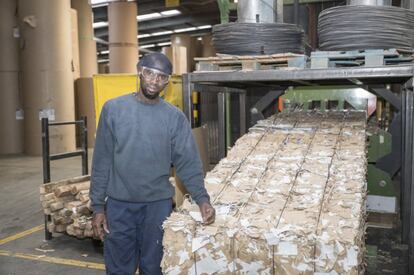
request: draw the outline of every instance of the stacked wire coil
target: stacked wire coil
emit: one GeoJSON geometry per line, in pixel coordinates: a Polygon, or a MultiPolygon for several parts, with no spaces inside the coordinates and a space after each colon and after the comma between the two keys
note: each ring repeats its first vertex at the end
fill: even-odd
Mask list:
{"type": "Polygon", "coordinates": [[[414,12],[403,8],[387,6],[364,6],[340,6],[327,9],[321,12],[319,16],[318,28],[319,38],[319,50],[334,51],[360,50],[367,49],[387,49],[394,48],[408,50],[412,50],[414,43],[414,12]]]}
{"type": "Polygon", "coordinates": [[[221,54],[242,55],[266,55],[291,52],[292,53],[304,53],[304,34],[303,30],[292,24],[276,23],[228,23],[226,24],[215,25],[213,28],[213,41],[216,52],[221,54]]]}

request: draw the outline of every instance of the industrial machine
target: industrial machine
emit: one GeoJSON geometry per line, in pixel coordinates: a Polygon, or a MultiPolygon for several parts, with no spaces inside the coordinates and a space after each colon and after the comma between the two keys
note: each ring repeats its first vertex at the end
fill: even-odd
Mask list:
{"type": "Polygon", "coordinates": [[[380,123],[382,107],[376,110],[377,106],[381,106],[381,100],[377,100],[376,96],[361,88],[334,86],[328,86],[324,87],[298,87],[289,89],[280,99],[279,111],[290,111],[294,109],[300,109],[306,111],[315,110],[319,110],[323,112],[329,110],[345,110],[350,109],[366,111],[369,119],[368,138],[369,145],[367,154],[368,164],[367,180],[368,184],[367,210],[374,212],[397,214],[397,197],[396,188],[392,180],[392,174],[377,167],[376,164],[384,157],[391,154],[392,150],[392,134],[384,129],[384,123],[380,123]],[[376,111],[378,114],[373,116],[376,111]]]}
{"type": "MultiPolygon", "coordinates": [[[[410,65],[392,66],[312,69],[286,70],[269,70],[218,72],[200,72],[183,75],[183,82],[184,111],[189,119],[192,120],[192,107],[191,92],[196,89],[202,96],[204,92],[217,96],[218,140],[220,155],[225,157],[226,151],[226,94],[230,94],[233,99],[239,98],[239,111],[236,115],[238,119],[229,119],[238,122],[231,124],[231,129],[239,125],[240,135],[250,126],[255,117],[262,118],[270,110],[274,111],[279,97],[286,93],[286,97],[283,106],[302,107],[313,109],[320,109],[329,107],[344,108],[344,106],[368,109],[369,100],[374,96],[371,94],[361,102],[351,97],[346,93],[356,89],[355,94],[360,89],[353,84],[357,82],[367,90],[374,92],[377,97],[392,104],[395,111],[393,120],[389,122],[388,131],[375,125],[369,139],[368,158],[369,163],[368,172],[368,191],[370,196],[374,194],[373,201],[369,205],[374,210],[384,212],[394,212],[396,208],[396,196],[399,196],[398,212],[402,223],[402,240],[413,249],[414,245],[414,238],[410,235],[413,230],[413,198],[411,185],[413,180],[413,124],[414,114],[412,110],[414,94],[412,88],[412,82],[414,71],[414,66],[410,65]],[[332,85],[339,87],[354,85],[340,96],[334,96],[337,88],[332,89],[332,85]],[[397,96],[386,88],[388,84],[397,84],[401,97],[397,96]],[[391,179],[399,169],[400,165],[401,169],[399,184],[395,185],[391,179]],[[296,90],[288,87],[303,87],[304,83],[309,87],[296,90]],[[260,98],[254,102],[250,102],[249,98],[260,98]],[[325,90],[328,94],[322,95],[319,90],[325,90]],[[401,195],[395,191],[400,187],[401,195]]],[[[372,105],[376,105],[375,100],[372,105]]]]}
{"type": "MultiPolygon", "coordinates": [[[[225,63],[225,58],[211,59],[211,70],[187,74],[183,76],[183,87],[184,111],[190,121],[194,122],[193,115],[194,105],[192,101],[192,93],[195,89],[200,93],[201,103],[214,101],[216,106],[214,110],[217,114],[214,118],[202,109],[199,123],[213,122],[217,132],[216,137],[219,159],[225,156],[227,149],[237,137],[243,135],[248,127],[272,113],[292,109],[312,110],[343,109],[364,109],[370,118],[368,132],[369,145],[367,150],[368,170],[368,210],[384,213],[397,213],[400,218],[402,243],[409,246],[409,273],[414,273],[414,189],[412,185],[414,178],[413,170],[414,144],[414,117],[413,106],[414,102],[413,83],[414,67],[411,55],[413,42],[411,31],[406,31],[407,35],[399,40],[375,39],[355,39],[347,44],[348,49],[334,48],[341,45],[341,33],[333,33],[326,24],[324,31],[324,46],[327,52],[312,52],[307,68],[267,68],[264,60],[257,57],[244,58],[236,57],[226,64],[249,62],[249,66],[227,67],[225,71],[221,71],[220,66],[225,63]],[[400,47],[392,43],[400,43],[405,46],[403,51],[390,49],[400,47]]],[[[389,1],[351,1],[340,12],[360,9],[362,13],[370,9],[375,12],[362,28],[360,24],[344,26],[354,30],[358,29],[358,34],[371,35],[365,26],[384,27],[381,23],[386,13],[394,17],[395,21],[401,29],[409,29],[412,11],[392,7],[389,1]],[[407,14],[404,22],[398,20],[398,14],[407,14]]],[[[250,18],[261,13],[260,7],[250,8],[250,18]]],[[[288,56],[285,62],[279,67],[289,67],[288,56]]],[[[387,34],[395,35],[395,30],[387,30],[387,34]]],[[[224,15],[225,5],[222,9],[222,18],[226,19],[224,15]]],[[[341,20],[336,20],[339,25],[341,20]]]]}

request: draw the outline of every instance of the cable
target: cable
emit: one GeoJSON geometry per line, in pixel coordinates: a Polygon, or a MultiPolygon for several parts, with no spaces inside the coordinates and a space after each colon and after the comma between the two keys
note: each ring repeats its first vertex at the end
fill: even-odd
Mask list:
{"type": "Polygon", "coordinates": [[[373,6],[339,6],[324,10],[320,13],[318,25],[319,41],[320,50],[336,51],[345,50],[382,49],[388,49],[393,48],[411,50],[414,44],[414,12],[410,10],[397,7],[373,6]]]}
{"type": "Polygon", "coordinates": [[[276,23],[228,23],[226,24],[215,25],[213,28],[213,43],[217,53],[237,55],[255,55],[283,53],[291,52],[292,53],[304,53],[304,34],[303,30],[292,24],[276,23]]]}

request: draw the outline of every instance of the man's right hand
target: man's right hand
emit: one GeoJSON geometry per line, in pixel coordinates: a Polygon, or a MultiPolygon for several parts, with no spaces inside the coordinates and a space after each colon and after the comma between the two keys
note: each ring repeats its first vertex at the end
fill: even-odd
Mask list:
{"type": "Polygon", "coordinates": [[[93,215],[93,218],[92,223],[94,236],[98,238],[102,241],[104,241],[105,231],[108,235],[109,233],[109,231],[106,217],[105,213],[97,213],[93,215]]]}

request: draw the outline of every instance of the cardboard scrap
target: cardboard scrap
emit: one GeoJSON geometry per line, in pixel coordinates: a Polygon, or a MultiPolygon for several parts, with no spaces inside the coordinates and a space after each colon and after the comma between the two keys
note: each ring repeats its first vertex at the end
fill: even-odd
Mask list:
{"type": "Polygon", "coordinates": [[[205,184],[216,212],[216,222],[208,227],[201,224],[194,204],[187,199],[181,208],[164,222],[164,255],[161,266],[164,274],[356,274],[363,272],[364,235],[365,231],[366,162],[366,113],[356,111],[343,111],[282,113],[260,121],[238,140],[225,159],[221,160],[213,170],[206,174],[205,184]]]}

